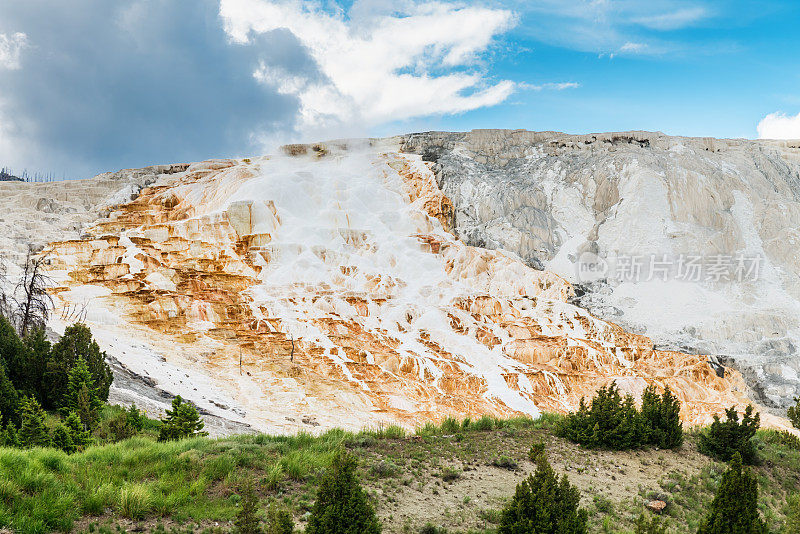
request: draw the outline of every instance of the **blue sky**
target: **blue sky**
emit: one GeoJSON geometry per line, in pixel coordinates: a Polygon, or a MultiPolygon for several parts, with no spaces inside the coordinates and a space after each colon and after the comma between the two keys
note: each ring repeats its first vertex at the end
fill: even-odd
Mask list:
{"type": "Polygon", "coordinates": [[[800,137],[800,3],[795,1],[591,0],[424,1],[420,0],[75,0],[65,3],[48,0],[0,3],[0,166],[83,177],[107,170],[158,163],[270,152],[278,143],[350,136],[382,135],[431,129],[520,128],[578,133],[634,129],[657,130],[676,135],[727,137],[800,137]]]}
{"type": "MultiPolygon", "coordinates": [[[[625,22],[625,10],[614,11],[605,24],[588,20],[576,29],[594,30],[609,36],[608,41],[584,39],[579,35],[571,40],[570,29],[576,27],[555,14],[545,14],[525,8],[523,4],[503,3],[518,8],[519,23],[502,37],[504,51],[493,54],[492,75],[532,84],[572,80],[580,87],[559,91],[518,91],[503,104],[433,121],[421,121],[415,125],[458,130],[473,128],[520,128],[581,133],[631,129],[656,130],[675,135],[755,138],[757,125],[766,115],[780,111],[792,115],[800,114],[800,2],[725,2],[663,2],[654,9],[642,8],[644,12],[667,14],[701,5],[705,13],[676,28],[656,29],[625,22]],[[650,46],[637,51],[613,53],[629,42],[650,46]],[[550,24],[550,32],[540,29],[550,24]]],[[[634,2],[645,7],[652,2],[634,2]]]]}

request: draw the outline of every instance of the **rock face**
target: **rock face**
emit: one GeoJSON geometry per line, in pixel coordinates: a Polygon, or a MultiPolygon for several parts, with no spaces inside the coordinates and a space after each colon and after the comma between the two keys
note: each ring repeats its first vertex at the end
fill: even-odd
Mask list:
{"type": "MultiPolygon", "coordinates": [[[[707,357],[655,349],[652,340],[598,318],[569,301],[577,296],[571,283],[556,274],[530,267],[539,256],[498,250],[494,241],[480,241],[480,223],[467,228],[467,240],[496,250],[471,246],[463,241],[465,199],[443,181],[440,190],[433,168],[441,170],[446,154],[459,155],[458,146],[438,150],[438,164],[424,161],[433,157],[400,152],[413,150],[409,139],[290,147],[285,155],[247,160],[208,161],[158,172],[138,194],[129,192],[131,177],[111,201],[115,208],[70,239],[54,240],[47,248],[60,326],[83,319],[125,373],[121,382],[131,400],[180,394],[196,403],[204,413],[227,422],[275,432],[323,429],[336,426],[354,429],[392,423],[411,426],[448,416],[532,414],[575,409],[580,398],[615,380],[621,389],[638,396],[648,384],[671,387],[683,402],[683,419],[693,423],[705,422],[728,405],[746,403],[745,384],[738,372],[710,366],[707,357]]],[[[544,203],[517,220],[519,224],[534,222],[557,233],[559,217],[544,203]]],[[[522,241],[536,248],[552,242],[551,259],[563,245],[538,230],[522,241]]],[[[513,202],[510,188],[499,200],[513,202]]],[[[533,192],[529,203],[547,200],[533,192]]],[[[476,216],[482,208],[475,194],[476,216]]]]}
{"type": "Polygon", "coordinates": [[[455,206],[454,233],[467,244],[515,253],[529,266],[553,272],[576,284],[577,302],[597,316],[652,338],[660,347],[714,355],[741,368],[763,403],[785,408],[800,391],[798,348],[800,333],[800,142],[749,141],[670,137],[659,133],[631,132],[576,136],[547,132],[485,130],[468,133],[431,133],[398,137],[404,151],[417,154],[434,164],[438,185],[455,206]],[[601,271],[585,271],[587,266],[599,266],[601,271]]]}

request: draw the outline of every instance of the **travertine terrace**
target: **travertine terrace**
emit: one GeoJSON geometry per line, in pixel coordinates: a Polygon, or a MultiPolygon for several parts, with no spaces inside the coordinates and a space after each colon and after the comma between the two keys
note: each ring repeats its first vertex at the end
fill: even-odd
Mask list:
{"type": "Polygon", "coordinates": [[[576,284],[578,303],[593,314],[653,339],[658,347],[714,355],[743,371],[759,401],[780,413],[800,394],[800,254],[800,141],[780,141],[676,137],[641,131],[583,135],[515,130],[481,130],[470,132],[409,134],[398,139],[404,149],[435,163],[438,185],[453,203],[455,234],[467,244],[511,251],[532,266],[549,270],[576,284]],[[583,255],[592,255],[611,262],[616,258],[660,261],[673,269],[668,276],[642,276],[633,278],[612,276],[582,284],[576,268],[583,255]],[[713,270],[739,259],[749,260],[750,277],[713,270]],[[709,266],[702,274],[680,278],[680,261],[709,266]]]}
{"type": "Polygon", "coordinates": [[[284,154],[250,160],[211,161],[157,170],[130,202],[117,198],[112,209],[71,239],[53,241],[47,248],[58,311],[56,329],[76,317],[87,321],[101,344],[129,375],[167,397],[179,393],[218,419],[271,431],[318,430],[334,426],[357,428],[393,423],[411,426],[450,415],[509,414],[573,410],[581,397],[614,380],[624,390],[638,395],[648,383],[671,387],[683,400],[686,421],[703,423],[727,405],[747,403],[746,386],[738,372],[711,368],[707,356],[655,350],[652,340],[600,319],[568,301],[575,295],[572,285],[558,275],[530,267],[514,253],[469,246],[458,238],[456,207],[440,189],[431,165],[419,155],[403,153],[396,140],[287,147],[284,154]]]}

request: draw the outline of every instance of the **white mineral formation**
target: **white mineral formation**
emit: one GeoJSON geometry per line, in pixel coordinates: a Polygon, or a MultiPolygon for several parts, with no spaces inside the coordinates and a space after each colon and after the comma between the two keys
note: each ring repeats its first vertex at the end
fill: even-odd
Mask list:
{"type": "Polygon", "coordinates": [[[651,337],[661,347],[715,355],[741,369],[763,402],[783,408],[800,392],[798,345],[800,340],[800,141],[757,141],[670,137],[659,133],[629,132],[576,136],[547,132],[486,130],[462,134],[433,133],[403,136],[403,147],[436,162],[438,184],[455,205],[455,233],[468,244],[515,252],[529,265],[557,273],[573,283],[586,282],[578,276],[578,265],[587,253],[601,258],[612,271],[579,288],[579,303],[595,315],[651,337]],[[650,265],[665,258],[669,272],[631,276],[631,260],[650,265]],[[701,268],[691,272],[689,262],[701,268]]]}
{"type": "MultiPolygon", "coordinates": [[[[713,330],[705,313],[729,310],[747,302],[724,339],[746,344],[744,326],[770,320],[763,305],[768,295],[744,295],[746,285],[627,285],[596,281],[581,300],[590,310],[574,305],[574,257],[584,251],[658,252],[674,240],[684,247],[667,250],[705,253],[711,242],[769,256],[768,277],[754,280],[754,288],[772,288],[786,311],[794,302],[785,266],[794,257],[783,249],[784,264],[773,259],[774,249],[758,230],[742,231],[749,217],[761,229],[766,185],[760,201],[751,191],[720,192],[742,161],[758,160],[766,182],[777,161],[797,177],[791,149],[760,143],[702,141],[643,134],[585,138],[515,132],[480,132],[471,134],[424,134],[386,140],[285,147],[285,154],[248,160],[221,160],[116,173],[77,183],[3,185],[15,219],[33,218],[39,244],[45,244],[57,307],[52,327],[57,331],[76,319],[86,321],[115,366],[114,399],[157,411],[176,393],[198,404],[215,434],[252,429],[281,432],[342,427],[353,429],[393,423],[412,426],[447,416],[537,414],[542,410],[574,410],[580,398],[613,381],[636,396],[648,385],[670,386],[683,401],[683,418],[690,423],[705,422],[731,404],[747,404],[747,386],[738,371],[708,365],[709,356],[654,349],[653,340],[615,325],[615,319],[673,342],[706,340],[713,330]],[[681,157],[694,169],[673,192],[654,162],[677,174],[669,159],[681,157]],[[63,217],[46,219],[52,201],[54,210],[73,210],[63,217]],[[92,192],[85,201],[77,201],[76,184],[92,192]],[[732,146],[729,162],[715,149],[732,146]],[[719,230],[701,235],[699,225],[719,230]]],[[[22,231],[1,243],[19,263],[27,235],[22,231]]],[[[797,211],[787,202],[775,215],[795,222],[797,211]]],[[[773,178],[775,190],[786,197],[792,186],[773,178]]],[[[767,225],[788,238],[795,227],[767,225]]]]}

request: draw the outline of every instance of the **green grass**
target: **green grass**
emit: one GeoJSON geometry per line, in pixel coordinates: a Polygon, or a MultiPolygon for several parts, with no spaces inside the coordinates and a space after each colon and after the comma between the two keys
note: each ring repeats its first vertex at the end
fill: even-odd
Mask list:
{"type": "MultiPolygon", "coordinates": [[[[458,421],[449,417],[438,424],[429,424],[408,435],[399,427],[378,428],[354,433],[334,429],[316,437],[303,432],[292,436],[247,435],[219,439],[199,438],[159,444],[150,433],[117,443],[96,445],[70,456],[52,449],[0,449],[0,526],[22,533],[65,532],[97,522],[96,531],[112,530],[110,521],[164,521],[174,525],[227,523],[236,516],[239,490],[246,481],[253,481],[260,499],[292,509],[298,517],[312,507],[317,481],[340,446],[354,450],[360,460],[362,477],[371,492],[380,491],[385,512],[390,513],[394,502],[405,492],[417,491],[438,497],[468,480],[475,466],[507,467],[527,461],[532,442],[548,442],[546,452],[552,453],[568,444],[551,433],[562,417],[546,414],[539,419],[519,418],[499,420],[488,417],[458,421]]],[[[709,459],[696,473],[668,473],[637,495],[634,487],[628,500],[613,501],[602,495],[589,499],[593,532],[631,532],[643,499],[652,497],[653,490],[668,494],[670,502],[666,518],[676,533],[695,529],[714,493],[725,466],[709,459]]],[[[780,532],[786,515],[800,506],[786,504],[790,497],[800,491],[800,452],[791,439],[772,431],[759,431],[755,440],[763,463],[755,467],[760,483],[762,513],[773,532],[780,532]]],[[[458,501],[489,532],[497,526],[500,504],[495,509],[473,504],[475,493],[459,495],[458,501]]],[[[680,454],[671,451],[649,453],[651,465],[657,454],[680,454]]],[[[592,458],[594,453],[581,450],[580,457],[592,458]]],[[[464,531],[448,523],[449,532],[464,531]]],[[[687,446],[694,446],[694,436],[689,434],[687,446]]],[[[456,518],[468,512],[452,512],[456,518]]]]}
{"type": "Polygon", "coordinates": [[[53,449],[16,450],[0,448],[0,525],[24,532],[67,531],[81,515],[101,515],[108,509],[116,510],[121,517],[140,519],[156,515],[167,516],[180,512],[195,519],[232,517],[231,510],[208,494],[209,487],[234,488],[253,469],[262,469],[271,477],[273,487],[285,479],[301,480],[326,466],[334,450],[350,435],[339,432],[332,432],[317,438],[301,435],[292,437],[242,436],[221,440],[202,438],[165,443],[139,437],[114,444],[90,447],[86,451],[69,456],[53,449]]]}
{"type": "Polygon", "coordinates": [[[246,435],[221,439],[197,438],[174,442],[159,443],[150,436],[139,436],[121,442],[91,446],[82,452],[71,455],[52,449],[23,450],[0,448],[0,526],[28,533],[68,531],[81,516],[101,516],[111,509],[121,517],[133,519],[178,515],[198,521],[206,519],[232,519],[236,505],[229,500],[243,481],[255,473],[264,491],[274,491],[284,484],[300,483],[318,475],[327,467],[335,451],[343,445],[353,446],[380,440],[402,438],[406,433],[398,426],[355,433],[333,430],[317,437],[304,433],[290,436],[246,435]]]}

